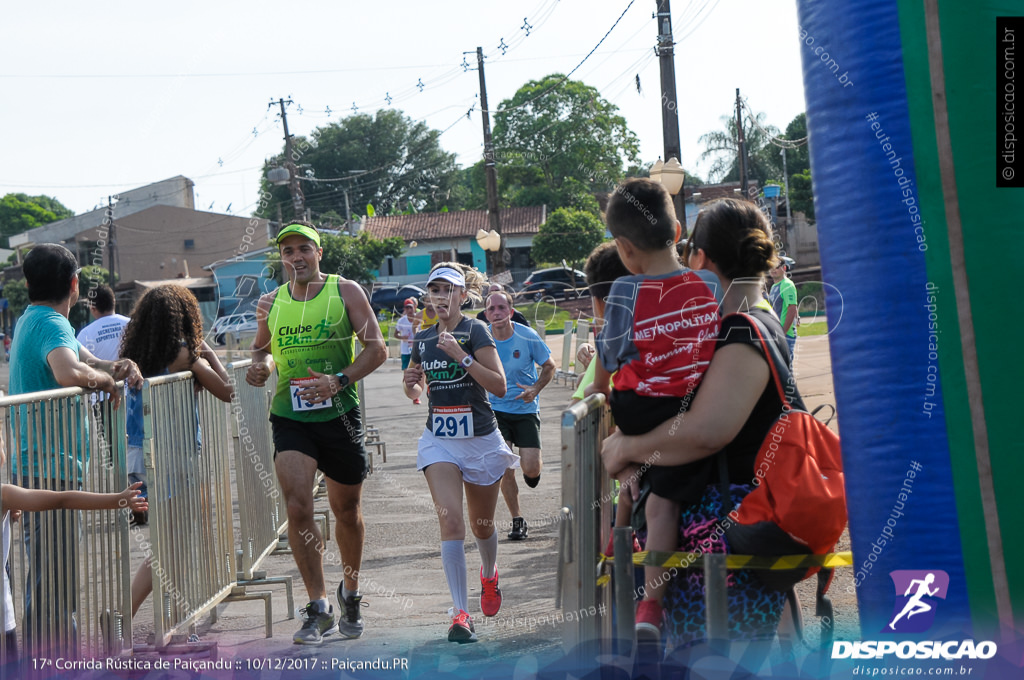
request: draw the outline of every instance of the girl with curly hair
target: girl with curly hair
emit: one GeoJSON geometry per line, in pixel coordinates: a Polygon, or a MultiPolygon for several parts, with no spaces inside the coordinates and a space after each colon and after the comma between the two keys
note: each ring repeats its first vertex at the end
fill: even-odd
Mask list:
{"type": "MultiPolygon", "coordinates": [[[[203,338],[202,316],[196,298],[188,289],[177,285],[167,285],[151,289],[138,301],[123,334],[120,355],[135,361],[145,378],[191,370],[197,385],[207,389],[220,400],[230,403],[234,389],[221,362],[203,338]]],[[[130,481],[146,481],[142,453],[143,425],[141,390],[128,390],[127,395],[126,425],[128,438],[127,458],[130,481]]],[[[152,589],[152,574],[148,557],[134,577],[131,588],[133,616],[152,589]]],[[[145,524],[146,516],[142,513],[134,513],[135,524],[145,524]]]]}

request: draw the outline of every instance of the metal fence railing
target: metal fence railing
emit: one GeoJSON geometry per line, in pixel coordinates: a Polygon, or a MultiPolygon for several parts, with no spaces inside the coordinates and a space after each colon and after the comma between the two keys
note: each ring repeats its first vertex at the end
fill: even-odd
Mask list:
{"type": "Polygon", "coordinates": [[[268,593],[247,593],[245,588],[277,584],[285,586],[288,619],[294,618],[293,582],[291,576],[269,576],[259,568],[265,558],[280,547],[280,537],[287,531],[287,516],[274,465],[274,445],[268,416],[271,396],[270,387],[252,387],[246,383],[245,375],[251,363],[250,358],[228,364],[227,370],[234,389],[231,407],[230,429],[234,444],[235,485],[238,506],[239,546],[236,552],[238,586],[229,598],[233,601],[248,599],[264,599],[268,637],[272,635],[271,604],[268,593]]]}
{"type": "MultiPolygon", "coordinates": [[[[23,513],[20,523],[11,524],[11,585],[22,659],[36,658],[121,656],[132,652],[128,513],[114,510],[55,510],[23,513]]],[[[68,388],[0,398],[0,437],[8,457],[0,479],[20,486],[58,491],[79,490],[103,493],[122,492],[127,485],[123,409],[112,409],[110,400],[92,403],[92,395],[80,388],[68,388]]],[[[0,606],[0,631],[8,629],[4,608],[0,606]]],[[[4,637],[0,634],[0,659],[7,659],[4,637]]]]}
{"type": "Polygon", "coordinates": [[[149,487],[151,556],[155,644],[159,648],[169,645],[172,635],[193,627],[199,616],[211,610],[229,595],[235,583],[231,488],[227,436],[227,405],[205,391],[196,394],[192,373],[184,372],[147,379],[142,388],[144,430],[143,451],[149,487]]]}
{"type": "Polygon", "coordinates": [[[287,520],[283,500],[274,469],[274,448],[268,415],[271,395],[268,387],[254,388],[246,383],[245,374],[251,364],[251,359],[233,362],[227,366],[229,377],[234,382],[235,392],[231,408],[232,416],[231,421],[235,443],[235,465],[236,485],[239,509],[240,545],[239,571],[240,579],[251,580],[263,559],[277,547],[279,536],[286,530],[287,520]]]}
{"type": "Polygon", "coordinates": [[[586,645],[611,640],[611,617],[595,613],[611,610],[607,590],[597,586],[596,559],[609,534],[612,521],[612,498],[610,481],[602,466],[600,458],[600,443],[608,433],[610,418],[604,395],[597,394],[573,405],[562,413],[562,493],[563,505],[559,525],[559,544],[557,605],[562,608],[566,622],[563,628],[563,646],[567,654],[578,654],[580,665],[594,657],[583,649],[586,645]]]}

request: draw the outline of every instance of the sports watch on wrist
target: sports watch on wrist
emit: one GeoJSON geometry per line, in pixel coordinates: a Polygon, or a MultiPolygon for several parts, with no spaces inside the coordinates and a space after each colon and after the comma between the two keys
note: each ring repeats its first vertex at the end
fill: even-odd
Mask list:
{"type": "Polygon", "coordinates": [[[460,365],[467,369],[474,363],[474,359],[472,355],[468,354],[460,361],[460,365]]]}
{"type": "Polygon", "coordinates": [[[345,389],[351,382],[349,377],[343,372],[340,372],[335,374],[338,379],[339,383],[339,390],[345,389]]]}

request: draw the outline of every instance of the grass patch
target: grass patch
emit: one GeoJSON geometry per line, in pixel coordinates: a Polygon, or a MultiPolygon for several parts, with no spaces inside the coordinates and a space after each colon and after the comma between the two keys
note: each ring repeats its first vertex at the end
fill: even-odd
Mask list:
{"type": "Polygon", "coordinates": [[[822,322],[802,323],[798,326],[797,333],[798,337],[804,337],[824,335],[828,333],[828,327],[827,322],[822,322]]]}

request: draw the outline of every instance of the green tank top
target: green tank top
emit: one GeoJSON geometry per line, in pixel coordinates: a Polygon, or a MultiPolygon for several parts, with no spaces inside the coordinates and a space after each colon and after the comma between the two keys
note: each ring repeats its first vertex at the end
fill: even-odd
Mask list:
{"type": "Polygon", "coordinates": [[[334,374],[351,365],[354,355],[355,335],[338,287],[339,279],[338,275],[328,275],[326,282],[314,298],[307,301],[293,300],[288,285],[280,287],[269,312],[268,325],[272,335],[271,352],[278,374],[278,380],[271,406],[271,414],[304,422],[324,422],[338,417],[358,404],[356,384],[352,383],[333,397],[330,406],[323,408],[311,408],[293,395],[296,380],[310,377],[307,368],[323,373],[334,374]]]}

